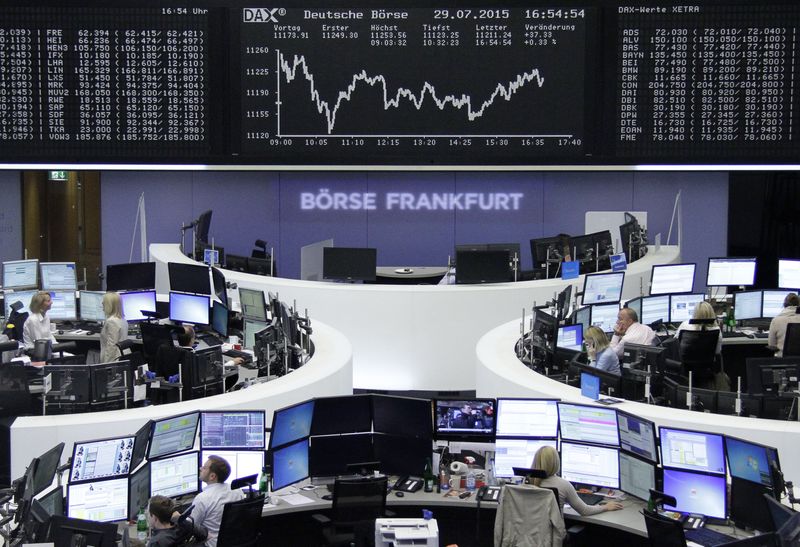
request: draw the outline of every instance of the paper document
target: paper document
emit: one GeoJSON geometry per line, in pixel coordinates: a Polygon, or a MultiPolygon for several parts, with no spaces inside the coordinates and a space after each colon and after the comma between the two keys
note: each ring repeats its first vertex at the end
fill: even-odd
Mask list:
{"type": "Polygon", "coordinates": [[[301,505],[314,503],[314,500],[300,494],[289,494],[280,497],[280,499],[290,505],[301,505]]]}

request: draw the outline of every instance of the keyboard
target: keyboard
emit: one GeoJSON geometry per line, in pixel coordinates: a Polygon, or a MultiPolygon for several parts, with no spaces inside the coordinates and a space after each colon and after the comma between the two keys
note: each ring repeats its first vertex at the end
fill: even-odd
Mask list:
{"type": "Polygon", "coordinates": [[[728,332],[723,330],[722,334],[722,338],[735,338],[746,337],[746,334],[742,332],[738,331],[732,331],[728,332]]]}
{"type": "Polygon", "coordinates": [[[223,355],[233,359],[238,358],[242,358],[245,363],[251,363],[254,357],[249,353],[243,351],[232,349],[228,350],[223,352],[223,355]]]}
{"type": "Polygon", "coordinates": [[[599,495],[587,493],[583,493],[577,492],[578,496],[585,504],[590,505],[595,505],[604,500],[605,498],[599,495]]]}
{"type": "Polygon", "coordinates": [[[736,540],[736,538],[704,527],[701,528],[685,530],[685,535],[686,539],[707,547],[719,545],[731,542],[736,540]]]}
{"type": "Polygon", "coordinates": [[[752,335],[756,338],[760,339],[764,339],[768,338],[769,334],[768,332],[756,332],[752,335]]]}

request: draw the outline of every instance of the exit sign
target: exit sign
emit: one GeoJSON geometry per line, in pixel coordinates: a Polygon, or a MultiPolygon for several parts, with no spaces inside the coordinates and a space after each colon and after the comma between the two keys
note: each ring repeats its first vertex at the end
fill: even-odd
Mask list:
{"type": "Polygon", "coordinates": [[[48,171],[48,180],[53,181],[68,181],[68,171],[48,171]]]}

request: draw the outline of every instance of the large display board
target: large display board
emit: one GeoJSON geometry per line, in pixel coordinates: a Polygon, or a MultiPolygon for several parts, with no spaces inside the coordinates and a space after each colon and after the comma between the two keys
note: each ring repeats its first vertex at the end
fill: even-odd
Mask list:
{"type": "Polygon", "coordinates": [[[150,2],[124,8],[88,0],[61,6],[39,2],[0,8],[0,154],[9,161],[39,161],[310,165],[493,165],[794,162],[798,152],[796,65],[800,8],[791,4],[638,2],[526,3],[481,4],[369,2],[195,3],[191,6],[150,2]]]}

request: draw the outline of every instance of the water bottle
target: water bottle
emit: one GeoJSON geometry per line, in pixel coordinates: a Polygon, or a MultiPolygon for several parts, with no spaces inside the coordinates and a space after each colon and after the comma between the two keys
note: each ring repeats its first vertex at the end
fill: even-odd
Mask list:
{"type": "Polygon", "coordinates": [[[474,491],[476,484],[476,479],[474,470],[470,469],[468,472],[466,479],[466,489],[469,491],[474,491]]]}
{"type": "Polygon", "coordinates": [[[144,507],[142,507],[139,512],[137,516],[137,537],[139,540],[146,541],[148,533],[148,525],[144,507]]]}
{"type": "Polygon", "coordinates": [[[260,475],[258,488],[260,493],[267,494],[269,482],[269,476],[268,471],[266,466],[264,466],[260,475]]]}

